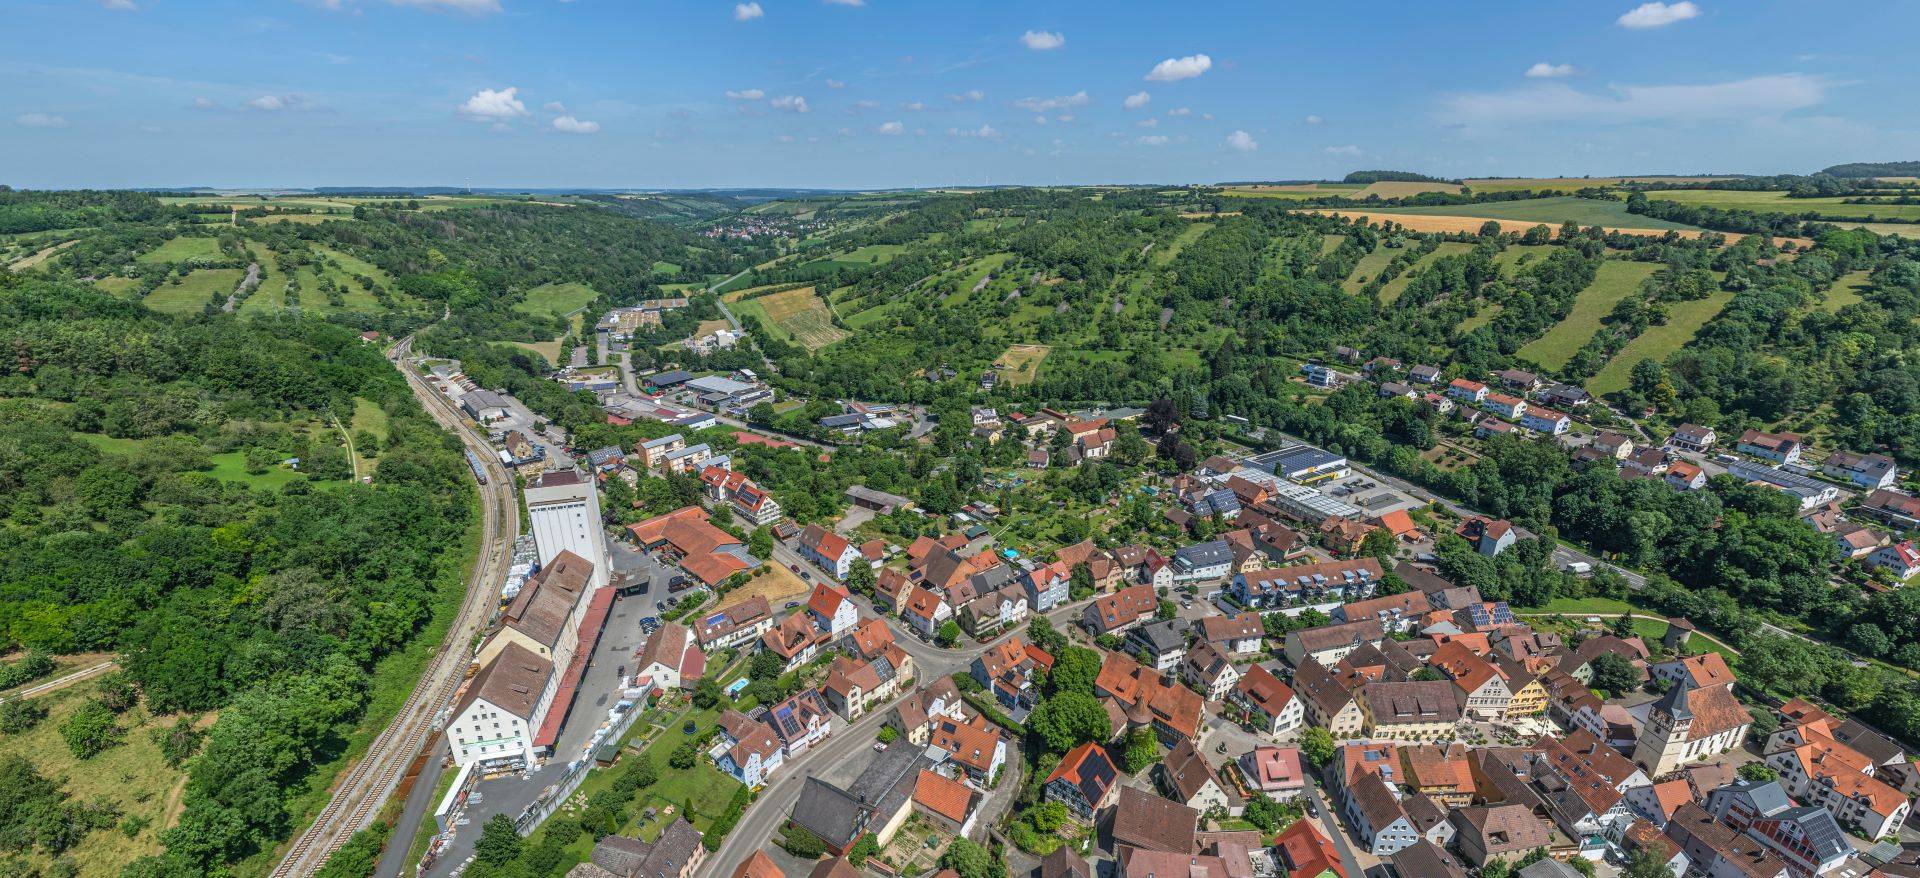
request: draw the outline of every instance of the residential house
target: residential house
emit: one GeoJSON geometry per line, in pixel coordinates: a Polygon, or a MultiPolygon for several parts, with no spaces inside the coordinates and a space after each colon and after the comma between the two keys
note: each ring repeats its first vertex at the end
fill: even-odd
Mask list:
{"type": "Polygon", "coordinates": [[[1525,429],[1553,436],[1563,435],[1571,429],[1573,420],[1566,414],[1539,406],[1530,406],[1520,416],[1520,426],[1525,429]]]}
{"type": "Polygon", "coordinates": [[[1082,610],[1082,624],[1091,634],[1119,634],[1149,618],[1158,610],[1159,600],[1153,586],[1143,584],[1126,587],[1112,594],[1097,597],[1082,610]]]}
{"type": "Polygon", "coordinates": [[[1462,859],[1475,867],[1483,867],[1492,859],[1517,860],[1536,850],[1551,846],[1553,839],[1551,827],[1529,805],[1517,802],[1503,802],[1499,804],[1470,806],[1454,810],[1448,817],[1455,830],[1455,843],[1462,859]]]}
{"type": "Polygon", "coordinates": [[[994,590],[985,592],[961,605],[955,616],[962,628],[973,637],[983,639],[1018,626],[1026,620],[1029,610],[1028,593],[1009,579],[1008,584],[994,590]]]}
{"type": "Polygon", "coordinates": [[[1505,718],[1512,694],[1495,664],[1483,658],[1458,640],[1440,645],[1430,659],[1430,664],[1450,681],[1464,714],[1471,719],[1497,721],[1505,718]]]}
{"type": "Polygon", "coordinates": [[[1285,642],[1285,654],[1289,662],[1297,668],[1309,659],[1329,667],[1363,644],[1378,644],[1385,635],[1384,626],[1376,619],[1363,619],[1357,621],[1288,632],[1285,642]]]}
{"type": "Polygon", "coordinates": [[[782,511],[779,505],[768,492],[749,480],[732,489],[730,502],[735,512],[742,518],[753,523],[757,526],[767,526],[780,519],[782,511]]]}
{"type": "Polygon", "coordinates": [[[1788,878],[1791,874],[1786,862],[1777,857],[1759,840],[1741,833],[1715,818],[1698,804],[1690,802],[1680,807],[1666,825],[1665,832],[1681,850],[1689,864],[1687,874],[1723,878],[1788,878]]]}
{"type": "Polygon", "coordinates": [[[1913,541],[1902,541],[1877,548],[1867,554],[1866,563],[1886,571],[1895,581],[1904,583],[1920,573],[1920,551],[1913,541]]]}
{"type": "Polygon", "coordinates": [[[1534,761],[1532,780],[1556,825],[1570,837],[1575,839],[1614,835],[1633,819],[1633,813],[1624,795],[1628,790],[1652,785],[1643,771],[1584,728],[1575,730],[1564,738],[1542,737],[1534,746],[1540,757],[1534,761]]]}
{"type": "Polygon", "coordinates": [[[1321,521],[1317,528],[1321,544],[1334,554],[1351,556],[1359,551],[1367,535],[1380,528],[1376,526],[1342,516],[1332,516],[1321,521]]]}
{"type": "Polygon", "coordinates": [[[712,652],[757,640],[775,625],[769,602],[764,595],[756,595],[702,615],[694,625],[701,650],[712,652]]]}
{"type": "Polygon", "coordinates": [[[1355,600],[1372,596],[1377,590],[1384,570],[1378,558],[1366,557],[1349,560],[1271,568],[1235,576],[1229,590],[1241,605],[1256,609],[1276,609],[1304,603],[1314,603],[1332,600],[1355,600]]]}
{"type": "Polygon", "coordinates": [[[1189,582],[1220,579],[1230,574],[1234,556],[1231,548],[1225,540],[1216,540],[1210,542],[1186,546],[1176,551],[1172,560],[1174,582],[1189,582]]]}
{"type": "Polygon", "coordinates": [[[1243,656],[1257,653],[1261,650],[1265,632],[1262,618],[1258,613],[1247,611],[1234,616],[1208,616],[1200,619],[1201,639],[1229,656],[1243,656]]]}
{"type": "Polygon", "coordinates": [[[1129,849],[1141,851],[1160,851],[1178,854],[1184,859],[1195,851],[1195,841],[1200,812],[1181,804],[1131,786],[1121,786],[1115,803],[1110,833],[1116,851],[1124,853],[1129,849]]]}
{"type": "Polygon", "coordinates": [[[1623,461],[1633,453],[1635,445],[1632,439],[1625,435],[1611,431],[1600,433],[1589,443],[1589,447],[1596,449],[1605,456],[1618,461],[1623,461]]]}
{"type": "Polygon", "coordinates": [[[1241,755],[1235,764],[1247,789],[1263,793],[1279,801],[1286,801],[1299,797],[1304,793],[1307,781],[1299,748],[1261,745],[1241,755]]]}
{"type": "Polygon", "coordinates": [[[1029,710],[1037,704],[1040,695],[1033,679],[1043,667],[1034,654],[1046,655],[1017,636],[991,646],[973,660],[969,675],[1008,709],[1029,710]]]}
{"type": "Polygon", "coordinates": [[[1026,593],[1029,608],[1035,612],[1045,612],[1068,600],[1070,588],[1071,566],[1061,560],[1023,570],[1019,575],[1019,580],[1026,593]]]}
{"type": "Polygon", "coordinates": [[[831,711],[815,689],[805,689],[768,709],[767,722],[781,741],[788,758],[796,757],[832,734],[831,711]]]}
{"type": "Polygon", "coordinates": [[[1590,405],[1592,401],[1592,395],[1583,388],[1571,385],[1555,384],[1542,389],[1539,393],[1540,400],[1547,405],[1568,408],[1581,408],[1590,405]]]}
{"type": "Polygon", "coordinates": [[[664,829],[655,841],[649,842],[627,836],[611,835],[600,838],[595,844],[588,860],[567,874],[575,878],[691,878],[705,862],[707,852],[702,843],[702,835],[681,815],[664,829]]]}
{"type": "Polygon", "coordinates": [[[1273,840],[1273,855],[1284,878],[1347,878],[1340,854],[1331,841],[1316,828],[1318,821],[1302,819],[1294,821],[1273,840]]]}
{"type": "Polygon", "coordinates": [[[1842,558],[1850,560],[1857,560],[1866,557],[1888,542],[1886,536],[1873,528],[1863,525],[1849,522],[1837,527],[1832,535],[1842,558]]]}
{"type": "Polygon", "coordinates": [[[705,673],[706,657],[690,630],[680,623],[667,622],[650,635],[645,645],[636,654],[634,680],[649,680],[660,689],[693,688],[705,673]]]}
{"type": "Polygon", "coordinates": [[[1698,453],[1704,453],[1710,450],[1717,441],[1717,433],[1711,428],[1686,423],[1679,426],[1667,442],[1676,447],[1698,453]]]}
{"type": "Polygon", "coordinates": [[[935,681],[896,703],[891,722],[908,742],[919,747],[927,747],[933,724],[943,719],[964,720],[963,701],[950,676],[940,676],[935,681]]]}
{"type": "Polygon", "coordinates": [[[773,773],[785,763],[785,747],[770,725],[753,719],[730,708],[722,714],[718,722],[721,732],[716,747],[719,752],[715,762],[722,771],[751,788],[764,786],[773,773]]]}
{"type": "Polygon", "coordinates": [[[1499,380],[1502,386],[1524,393],[1530,393],[1540,388],[1542,382],[1536,374],[1521,370],[1508,369],[1496,371],[1493,376],[1499,380]]]}
{"type": "Polygon", "coordinates": [[[889,700],[911,676],[911,658],[897,646],[891,646],[887,653],[866,661],[838,655],[831,663],[825,683],[821,687],[821,694],[833,709],[850,722],[864,715],[868,707],[874,703],[889,700]]]}
{"type": "Polygon", "coordinates": [[[1216,808],[1228,810],[1231,803],[1226,789],[1215,770],[1189,740],[1181,740],[1170,749],[1168,755],[1160,762],[1158,771],[1161,788],[1168,794],[1168,798],[1204,813],[1216,808]]]}
{"type": "Polygon", "coordinates": [[[1864,454],[1837,450],[1822,462],[1820,471],[1832,477],[1846,480],[1858,486],[1869,489],[1884,489],[1894,487],[1898,478],[1897,465],[1889,456],[1873,453],[1864,454]]]}
{"type": "Polygon", "coordinates": [[[1878,489],[1869,493],[1860,503],[1858,511],[1882,521],[1891,526],[1904,530],[1920,529],[1920,499],[1912,496],[1888,489],[1878,489]]]}
{"type": "Polygon", "coordinates": [[[1397,780],[1407,791],[1448,808],[1464,806],[1470,802],[1476,790],[1469,750],[1465,744],[1451,743],[1446,745],[1428,744],[1401,745],[1396,748],[1401,770],[1397,780]]]}
{"type": "Polygon", "coordinates": [[[1444,847],[1425,839],[1397,852],[1391,860],[1396,874],[1408,878],[1467,878],[1466,868],[1444,847]]]}
{"type": "Polygon", "coordinates": [[[1420,840],[1420,836],[1396,794],[1378,774],[1367,772],[1356,778],[1347,786],[1343,809],[1356,837],[1367,851],[1375,856],[1390,856],[1420,840]]]}
{"type": "Polygon", "coordinates": [[[1200,689],[1207,700],[1216,701],[1224,699],[1242,678],[1241,672],[1231,659],[1212,644],[1202,641],[1186,653],[1179,666],[1181,680],[1200,689]]]}
{"type": "MultiPolygon", "coordinates": [[[[1231,690],[1230,703],[1244,711],[1247,719],[1269,736],[1276,738],[1294,733],[1300,729],[1306,717],[1306,707],[1293,690],[1260,664],[1250,665],[1231,690]]],[[[1326,668],[1316,665],[1324,673],[1326,668]]]]}
{"type": "Polygon", "coordinates": [[[984,789],[988,787],[1004,765],[1007,757],[1007,744],[997,727],[984,717],[977,714],[968,720],[941,719],[934,721],[929,740],[929,749],[944,752],[948,761],[959,768],[970,780],[984,789]]]}
{"type": "Polygon", "coordinates": [[[1355,695],[1330,669],[1316,661],[1310,659],[1297,667],[1292,683],[1307,722],[1315,726],[1325,728],[1337,739],[1359,735],[1366,719],[1355,695]]]}
{"type": "MultiPolygon", "coordinates": [[[[1904,793],[1877,777],[1881,766],[1871,758],[1835,738],[1835,720],[1816,709],[1796,712],[1767,742],[1766,762],[1778,772],[1780,784],[1795,798],[1825,808],[1844,824],[1854,825],[1876,838],[1899,832],[1910,812],[1912,803],[1904,793]]],[[[1783,707],[1783,713],[1806,704],[1795,699],[1783,707]]]]}
{"type": "Polygon", "coordinates": [[[858,608],[844,588],[834,584],[816,583],[807,603],[807,613],[829,641],[837,640],[847,635],[858,622],[858,608]]]}
{"type": "Polygon", "coordinates": [[[916,585],[908,585],[898,609],[899,617],[928,639],[934,638],[942,625],[953,616],[952,608],[947,604],[941,592],[916,585]]]}
{"type": "Polygon", "coordinates": [[[1783,465],[1799,464],[1802,456],[1803,446],[1801,437],[1791,433],[1771,433],[1755,430],[1746,430],[1736,443],[1736,451],[1783,465]]]}
{"type": "Polygon", "coordinates": [[[1064,756],[1043,784],[1043,796],[1049,800],[1061,802],[1076,819],[1090,822],[1096,813],[1112,804],[1118,794],[1117,771],[1102,745],[1089,742],[1076,747],[1064,756]]]}
{"type": "Polygon", "coordinates": [[[1489,390],[1485,384],[1461,378],[1451,381],[1446,392],[1448,396],[1461,402],[1479,404],[1487,398],[1489,390]]]}
{"type": "Polygon", "coordinates": [[[761,636],[761,647],[781,657],[785,663],[783,672],[794,670],[813,658],[821,644],[828,641],[828,636],[817,628],[810,613],[804,611],[791,614],[761,636]]]}
{"type": "Polygon", "coordinates": [[[1170,619],[1157,621],[1133,628],[1126,634],[1126,648],[1132,656],[1144,654],[1152,660],[1151,665],[1155,670],[1164,672],[1175,669],[1186,654],[1186,638],[1181,628],[1182,622],[1170,619]]]}
{"type": "Polygon", "coordinates": [[[1510,420],[1517,420],[1527,411],[1528,403],[1522,398],[1500,393],[1494,392],[1485,395],[1480,403],[1483,409],[1500,417],[1510,420]]]}
{"type": "Polygon", "coordinates": [[[1428,365],[1415,365],[1409,371],[1410,380],[1425,384],[1433,384],[1437,383],[1442,374],[1439,368],[1428,365]]]}
{"type": "Polygon", "coordinates": [[[1457,528],[1456,533],[1473,544],[1481,555],[1494,556],[1508,548],[1516,541],[1517,536],[1510,522],[1475,516],[1467,519],[1457,528]]]}
{"type": "Polygon", "coordinates": [[[1677,490],[1688,491],[1700,490],[1706,486],[1707,478],[1703,468],[1688,461],[1676,459],[1669,464],[1662,478],[1667,485],[1677,490]]]}
{"type": "Polygon", "coordinates": [[[1735,681],[1734,675],[1723,657],[1717,652],[1709,652],[1678,658],[1651,665],[1650,672],[1654,677],[1665,681],[1672,685],[1693,688],[1716,686],[1730,688],[1735,681]]]}
{"type": "Polygon", "coordinates": [[[919,772],[913,796],[913,808],[945,831],[961,836],[969,835],[973,829],[972,817],[976,805],[984,795],[961,782],[923,768],[919,772]]]}
{"type": "Polygon", "coordinates": [[[798,546],[801,556],[819,566],[836,580],[844,581],[852,564],[861,558],[859,550],[844,537],[828,528],[818,525],[810,525],[803,530],[798,546]]]}
{"type": "Polygon", "coordinates": [[[1413,624],[1435,608],[1426,594],[1418,591],[1409,591],[1399,594],[1381,596],[1344,604],[1335,608],[1329,615],[1334,623],[1344,623],[1368,619],[1378,620],[1388,632],[1406,632],[1413,624]]]}

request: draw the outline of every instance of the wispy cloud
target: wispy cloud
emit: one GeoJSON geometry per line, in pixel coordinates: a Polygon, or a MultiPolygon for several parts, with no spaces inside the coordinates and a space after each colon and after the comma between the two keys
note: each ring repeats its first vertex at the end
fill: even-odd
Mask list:
{"type": "Polygon", "coordinates": [[[1605,94],[1584,92],[1563,84],[1545,84],[1506,91],[1455,95],[1442,101],[1442,113],[1453,121],[1490,124],[1578,120],[1613,124],[1661,121],[1717,121],[1771,117],[1821,103],[1826,98],[1827,83],[1818,77],[1799,74],[1778,74],[1719,83],[1690,85],[1614,86],[1605,94]]]}
{"type": "Polygon", "coordinates": [[[1525,76],[1529,78],[1560,78],[1572,75],[1574,71],[1573,65],[1567,63],[1553,64],[1542,61],[1534,64],[1525,71],[1525,76]]]}
{"type": "Polygon", "coordinates": [[[895,121],[888,121],[876,127],[876,132],[882,135],[893,136],[904,134],[906,130],[902,122],[895,121]]]}
{"type": "Polygon", "coordinates": [[[1349,157],[1359,157],[1362,153],[1361,149],[1356,145],[1344,145],[1340,146],[1329,146],[1324,148],[1323,152],[1328,155],[1349,157]]]}
{"type": "Polygon", "coordinates": [[[1047,51],[1061,48],[1067,43],[1063,33],[1043,30],[1027,30],[1020,39],[1022,45],[1031,50],[1040,51],[1047,51]]]}
{"type": "Polygon", "coordinates": [[[764,10],[758,2],[747,2],[734,5],[733,16],[734,20],[742,22],[764,18],[764,10]]]}
{"type": "Polygon", "coordinates": [[[582,120],[570,115],[564,115],[556,118],[551,123],[553,128],[562,132],[576,134],[591,134],[599,132],[601,127],[598,122],[582,120]]]}
{"type": "Polygon", "coordinates": [[[33,112],[20,115],[15,117],[15,121],[23,127],[36,128],[63,128],[68,127],[68,120],[61,116],[38,112],[33,112]]]}
{"type": "Polygon", "coordinates": [[[1210,57],[1204,53],[1177,58],[1168,58],[1156,64],[1144,78],[1149,81],[1172,82],[1197,77],[1208,71],[1212,65],[1210,57]]]}
{"type": "Polygon", "coordinates": [[[1046,98],[1030,97],[1015,101],[1014,106],[1036,113],[1043,113],[1061,109],[1082,107],[1090,104],[1090,99],[1086,91],[1082,90],[1071,95],[1046,98]]]}
{"type": "Polygon", "coordinates": [[[1156,147],[1164,146],[1170,142],[1170,138],[1163,135],[1148,135],[1137,138],[1136,142],[1141,145],[1145,146],[1156,147]]]}
{"type": "Polygon", "coordinates": [[[949,128],[946,132],[951,136],[966,138],[975,138],[999,141],[1003,139],[1002,133],[989,125],[984,123],[976,129],[969,129],[949,128]]]}
{"type": "Polygon", "coordinates": [[[752,101],[757,101],[765,98],[765,92],[757,88],[752,88],[741,90],[729,90],[725,91],[725,97],[733,100],[752,101]]]}
{"type": "Polygon", "coordinates": [[[831,78],[825,79],[825,82],[828,87],[834,89],[843,89],[847,84],[843,81],[831,78]]]}
{"type": "Polygon", "coordinates": [[[829,5],[838,5],[852,7],[863,7],[865,4],[865,0],[824,0],[829,5]]]}
{"type": "Polygon", "coordinates": [[[256,97],[245,102],[244,107],[250,110],[271,112],[285,110],[301,111],[313,109],[318,105],[310,98],[298,94],[278,95],[269,94],[256,97]]]}
{"type": "Polygon", "coordinates": [[[972,89],[963,93],[949,94],[949,99],[955,102],[977,102],[985,99],[985,95],[984,91],[977,89],[972,89]]]}
{"type": "Polygon", "coordinates": [[[1226,145],[1235,150],[1243,152],[1250,152],[1258,150],[1258,142],[1247,132],[1243,130],[1235,130],[1226,137],[1225,141],[1226,145]]]}
{"type": "Polygon", "coordinates": [[[1702,11],[1690,0],[1684,0],[1671,4],[1656,1],[1646,2],[1622,15],[1615,21],[1618,26],[1633,29],[1645,29],[1662,27],[1698,17],[1702,11]]]}
{"type": "Polygon", "coordinates": [[[99,5],[103,8],[111,11],[138,12],[138,7],[130,0],[99,0],[99,5]]]}
{"type": "Polygon", "coordinates": [[[1130,110],[1140,108],[1150,102],[1151,96],[1149,92],[1145,91],[1142,91],[1129,95],[1123,100],[1123,107],[1130,110]]]}
{"type": "Polygon", "coordinates": [[[1302,120],[1309,125],[1318,125],[1323,123],[1324,119],[1320,116],[1316,114],[1309,114],[1302,120]]]}
{"type": "Polygon", "coordinates": [[[807,113],[810,109],[804,97],[789,95],[775,97],[771,102],[771,106],[776,109],[799,113],[807,113]]]}

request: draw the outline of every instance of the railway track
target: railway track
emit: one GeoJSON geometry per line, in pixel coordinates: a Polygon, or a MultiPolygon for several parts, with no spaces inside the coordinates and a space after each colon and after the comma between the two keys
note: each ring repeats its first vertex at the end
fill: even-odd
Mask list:
{"type": "Polygon", "coordinates": [[[481,435],[468,428],[450,402],[403,362],[412,342],[409,337],[395,344],[388,353],[428,412],[442,428],[458,436],[469,451],[482,462],[488,477],[481,488],[484,535],[480,552],[454,625],[423,673],[421,679],[388,726],[375,737],[368,750],[339,781],[329,801],[312,824],[296,839],[272,874],[272,878],[305,878],[315,873],[354,833],[366,827],[396,789],[404,771],[427,743],[463,679],[468,658],[466,646],[488,620],[496,600],[496,585],[503,581],[512,543],[519,531],[518,506],[513,495],[513,482],[481,435]]]}

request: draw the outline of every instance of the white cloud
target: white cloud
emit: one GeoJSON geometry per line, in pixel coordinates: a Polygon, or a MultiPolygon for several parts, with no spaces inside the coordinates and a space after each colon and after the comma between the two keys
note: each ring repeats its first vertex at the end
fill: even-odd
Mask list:
{"type": "Polygon", "coordinates": [[[875,129],[878,134],[890,136],[896,136],[905,133],[905,128],[902,122],[894,121],[890,121],[880,125],[875,129]]]}
{"type": "Polygon", "coordinates": [[[1033,119],[1034,124],[1040,125],[1044,125],[1048,124],[1048,120],[1046,116],[1042,115],[1036,115],[1033,119]]]}
{"type": "Polygon", "coordinates": [[[756,101],[763,99],[765,96],[765,92],[757,87],[743,90],[728,90],[724,93],[726,97],[733,100],[756,101]]]}
{"type": "Polygon", "coordinates": [[[1070,123],[1076,120],[1076,116],[1072,114],[1061,114],[1056,117],[1056,120],[1062,123],[1070,123]]]}
{"type": "Polygon", "coordinates": [[[976,102],[984,100],[985,95],[983,91],[979,89],[973,89],[963,93],[949,94],[949,99],[956,102],[976,102]]]}
{"type": "Polygon", "coordinates": [[[1544,61],[1535,63],[1525,71],[1525,76],[1529,78],[1559,78],[1572,75],[1574,71],[1573,65],[1567,63],[1553,64],[1544,61]]]}
{"type": "Polygon", "coordinates": [[[830,78],[829,78],[824,81],[828,87],[834,89],[840,89],[845,87],[846,83],[842,81],[830,78]]]}
{"type": "Polygon", "coordinates": [[[1701,14],[1701,10],[1690,0],[1670,4],[1656,0],[1641,5],[1620,16],[1615,23],[1619,26],[1634,29],[1658,28],[1697,17],[1701,14]]]}
{"type": "Polygon", "coordinates": [[[1163,146],[1170,142],[1170,138],[1162,135],[1150,135],[1138,137],[1136,142],[1141,145],[1156,147],[1163,146]]]}
{"type": "Polygon", "coordinates": [[[195,98],[193,103],[196,108],[203,109],[210,109],[216,106],[216,102],[209,98],[202,96],[195,98]]]}
{"type": "Polygon", "coordinates": [[[68,121],[63,117],[46,113],[34,112],[17,116],[15,121],[21,126],[33,128],[64,128],[68,126],[68,121]]]}
{"type": "Polygon", "coordinates": [[[736,3],[733,13],[734,20],[744,22],[762,18],[765,14],[759,2],[736,3]]]}
{"type": "Polygon", "coordinates": [[[852,7],[861,7],[865,5],[865,0],[824,0],[828,5],[840,5],[852,7]]]}
{"type": "Polygon", "coordinates": [[[266,111],[277,111],[284,108],[285,102],[277,96],[271,95],[263,95],[246,102],[245,106],[251,109],[266,111]]]}
{"type": "Polygon", "coordinates": [[[1137,127],[1148,128],[1157,127],[1159,121],[1157,117],[1149,117],[1136,123],[1137,127]]]}
{"type": "Polygon", "coordinates": [[[130,0],[100,0],[100,5],[105,9],[112,11],[138,11],[137,6],[130,0]]]}
{"type": "Polygon", "coordinates": [[[498,0],[386,0],[393,5],[421,8],[437,11],[445,10],[473,15],[483,15],[501,12],[502,8],[498,0]]]}
{"type": "Polygon", "coordinates": [[[482,89],[458,107],[460,113],[477,121],[498,120],[526,116],[527,112],[524,103],[517,98],[517,87],[510,87],[500,90],[482,89]]]}
{"type": "Polygon", "coordinates": [[[1211,58],[1203,53],[1179,58],[1168,58],[1158,63],[1144,78],[1149,81],[1172,82],[1200,76],[1211,68],[1212,64],[1211,58]]]}
{"type": "Polygon", "coordinates": [[[552,122],[552,127],[561,132],[577,134],[590,134],[597,133],[600,129],[600,124],[597,122],[578,119],[570,115],[565,115],[555,118],[552,122]]]}
{"type": "Polygon", "coordinates": [[[1310,114],[1305,117],[1303,121],[1309,125],[1319,125],[1324,121],[1322,117],[1316,114],[1310,114]]]}
{"type": "Polygon", "coordinates": [[[1040,30],[1027,30],[1020,39],[1021,43],[1030,50],[1043,51],[1058,49],[1064,46],[1066,41],[1063,33],[1040,30]]]}
{"type": "Polygon", "coordinates": [[[916,101],[903,104],[902,108],[907,111],[918,112],[926,109],[924,102],[916,101]]]}
{"type": "Polygon", "coordinates": [[[1212,121],[1214,118],[1213,114],[1209,113],[1202,113],[1201,116],[1202,119],[1208,121],[1212,121]]]}
{"type": "Polygon", "coordinates": [[[1091,102],[1086,92],[1082,90],[1072,95],[1043,98],[1031,97],[1022,99],[1013,103],[1016,107],[1037,113],[1049,112],[1053,110],[1085,106],[1091,102]]]}
{"type": "Polygon", "coordinates": [[[1258,142],[1247,132],[1243,130],[1235,130],[1226,137],[1225,142],[1229,147],[1242,152],[1251,152],[1258,149],[1258,142]]]}
{"type": "Polygon", "coordinates": [[[1170,117],[1182,117],[1190,115],[1192,111],[1187,107],[1180,107],[1169,111],[1166,115],[1170,117]]]}
{"type": "Polygon", "coordinates": [[[1744,120],[1772,117],[1823,102],[1828,86],[1824,79],[1800,74],[1779,74],[1701,85],[1612,86],[1609,93],[1587,93],[1562,84],[1545,84],[1506,91],[1455,95],[1442,101],[1443,112],[1455,121],[1488,124],[1549,121],[1585,121],[1616,124],[1658,121],[1744,120]]]}
{"type": "Polygon", "coordinates": [[[1346,145],[1342,146],[1328,146],[1322,151],[1329,155],[1339,156],[1356,157],[1361,155],[1361,151],[1359,147],[1355,145],[1346,145]]]}
{"type": "Polygon", "coordinates": [[[804,97],[789,95],[775,97],[771,102],[771,106],[776,109],[800,113],[807,113],[810,109],[804,97]]]}
{"type": "Polygon", "coordinates": [[[543,105],[543,110],[555,113],[566,113],[566,108],[563,102],[557,101],[552,101],[543,105]]]}
{"type": "Polygon", "coordinates": [[[1130,110],[1139,108],[1150,102],[1151,96],[1149,92],[1141,91],[1128,96],[1123,101],[1123,107],[1130,110]]]}
{"type": "Polygon", "coordinates": [[[946,132],[951,136],[984,139],[997,141],[1003,139],[1003,134],[989,125],[983,123],[978,129],[967,129],[949,128],[946,132]]]}

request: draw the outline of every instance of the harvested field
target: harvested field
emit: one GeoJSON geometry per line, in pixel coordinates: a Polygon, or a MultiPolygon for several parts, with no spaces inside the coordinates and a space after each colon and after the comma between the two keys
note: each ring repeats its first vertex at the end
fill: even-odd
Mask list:
{"type": "Polygon", "coordinates": [[[1016,344],[1011,346],[995,360],[994,365],[1001,373],[1003,381],[1009,385],[1018,386],[1032,383],[1035,379],[1042,363],[1051,351],[1050,347],[1044,345],[1024,344],[1016,344]]]}
{"type": "Polygon", "coordinates": [[[1468,188],[1476,192],[1528,191],[1545,190],[1574,191],[1583,188],[1613,186],[1631,182],[1666,183],[1670,184],[1705,183],[1727,178],[1697,177],[1631,176],[1633,177],[1489,178],[1467,179],[1463,181],[1468,188]]]}
{"type": "Polygon", "coordinates": [[[1626,388],[1630,381],[1632,367],[1643,359],[1661,361],[1690,342],[1700,329],[1726,306],[1734,294],[1724,291],[1716,291],[1706,299],[1675,303],[1671,306],[1669,323],[1650,327],[1626,346],[1585,385],[1594,395],[1602,395],[1626,388]]]}
{"type": "Polygon", "coordinates": [[[816,294],[814,286],[806,286],[739,301],[734,308],[740,315],[757,314],[770,329],[811,350],[819,349],[847,337],[848,333],[833,324],[829,310],[816,294]]]}
{"type": "Polygon", "coordinates": [[[1784,191],[1686,190],[1667,190],[1649,193],[1648,198],[1725,209],[1797,215],[1810,213],[1825,216],[1852,217],[1872,217],[1878,219],[1920,219],[1920,205],[1880,203],[1850,204],[1840,197],[1792,198],[1784,191]]]}
{"type": "MultiPolygon", "coordinates": [[[[1498,222],[1503,232],[1522,233],[1543,223],[1511,220],[1494,220],[1484,217],[1395,213],[1374,211],[1334,210],[1308,209],[1312,212],[1380,223],[1391,221],[1413,232],[1475,233],[1488,221],[1498,222]]],[[[1698,230],[1612,227],[1604,227],[1606,232],[1661,237],[1671,230],[1684,238],[1695,239],[1706,233],[1698,230]]],[[[1776,242],[1792,241],[1802,246],[1811,246],[1812,241],[1802,238],[1775,238],[1776,242]]],[[[1734,233],[1722,233],[1731,243],[1745,236],[1734,233]]]]}
{"type": "Polygon", "coordinates": [[[1383,181],[1370,184],[1346,197],[1359,198],[1378,197],[1382,199],[1405,198],[1424,193],[1433,192],[1458,193],[1464,188],[1458,184],[1444,183],[1383,181]]]}
{"type": "Polygon", "coordinates": [[[1602,321],[1620,301],[1636,293],[1644,280],[1661,268],[1659,264],[1608,260],[1601,264],[1593,284],[1578,294],[1568,315],[1539,338],[1521,348],[1518,355],[1553,370],[1560,370],[1601,329],[1602,321]]]}

